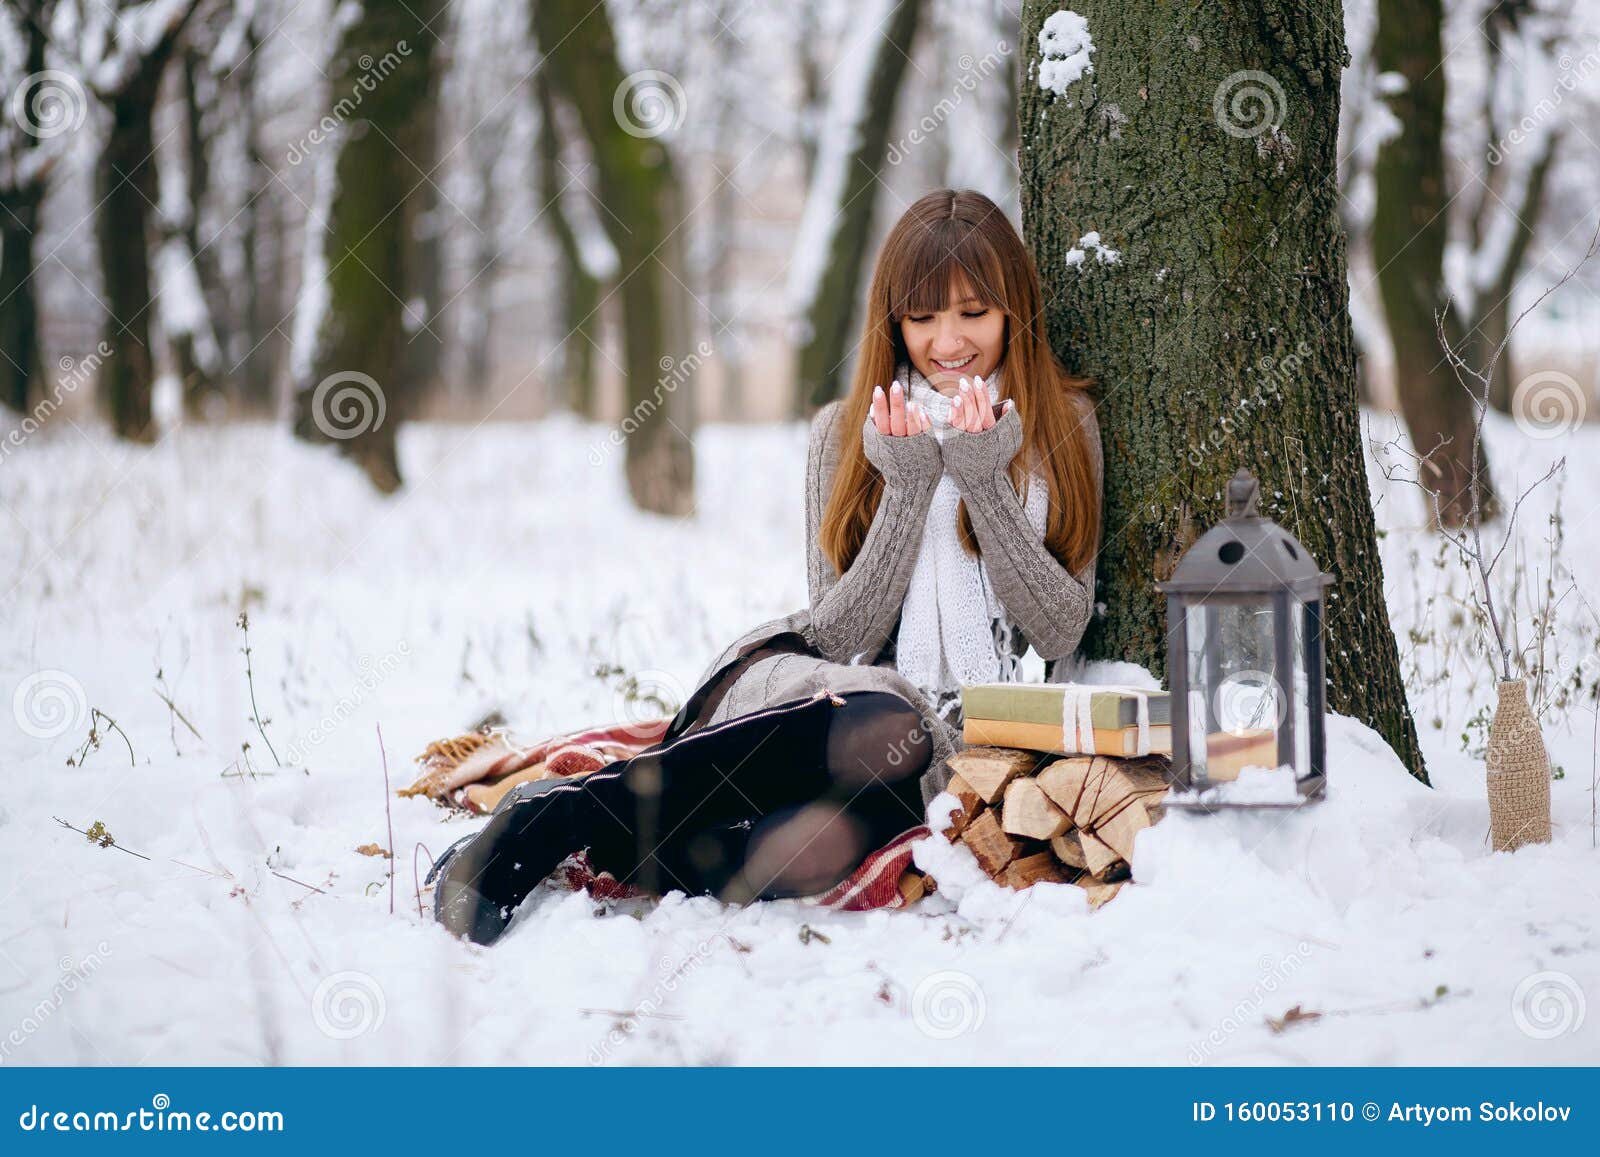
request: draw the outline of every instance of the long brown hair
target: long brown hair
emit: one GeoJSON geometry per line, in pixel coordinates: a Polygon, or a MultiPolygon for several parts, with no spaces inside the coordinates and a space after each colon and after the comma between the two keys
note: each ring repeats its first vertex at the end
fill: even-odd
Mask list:
{"type": "MultiPolygon", "coordinates": [[[[1045,339],[1038,275],[1030,254],[1001,209],[977,191],[942,189],[923,195],[896,223],[879,252],[868,295],[858,359],[850,390],[841,400],[837,428],[843,432],[836,475],[819,530],[820,546],[842,576],[861,549],[883,491],[883,477],[866,458],[859,432],[869,416],[873,386],[888,387],[899,363],[911,364],[899,326],[901,317],[938,312],[957,299],[956,286],[1007,317],[1001,371],[1005,396],[1014,399],[1023,430],[1023,446],[1008,468],[1012,484],[1025,497],[1029,461],[1049,483],[1051,503],[1044,543],[1056,559],[1076,573],[1093,558],[1099,539],[1101,493],[1091,465],[1083,422],[1094,420],[1085,394],[1089,381],[1065,372],[1045,339]]],[[[978,555],[979,547],[964,500],[959,511],[960,539],[968,554],[978,555]]]]}

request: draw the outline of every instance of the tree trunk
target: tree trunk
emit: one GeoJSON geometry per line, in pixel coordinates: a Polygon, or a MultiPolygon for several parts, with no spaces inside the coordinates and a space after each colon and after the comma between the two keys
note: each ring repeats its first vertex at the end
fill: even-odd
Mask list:
{"type": "Polygon", "coordinates": [[[317,319],[309,369],[296,384],[295,435],[312,442],[333,442],[386,494],[402,485],[396,442],[397,429],[415,407],[403,365],[408,353],[404,302],[411,280],[408,268],[419,174],[409,157],[426,155],[426,141],[421,138],[434,38],[428,22],[438,13],[438,0],[366,0],[356,21],[346,27],[330,66],[331,117],[342,122],[335,139],[314,147],[338,149],[333,168],[334,191],[322,238],[324,308],[317,319]]]}
{"type": "MultiPolygon", "coordinates": [[[[34,284],[34,240],[38,226],[39,208],[46,189],[51,161],[39,165],[40,136],[27,130],[25,114],[0,144],[11,148],[2,164],[7,180],[0,184],[0,402],[23,413],[42,390],[37,307],[34,284]]],[[[34,0],[17,5],[17,32],[23,43],[22,74],[38,77],[46,68],[47,32],[54,9],[53,3],[34,0]]],[[[13,91],[13,110],[23,106],[30,96],[20,85],[13,91]]]]}
{"type": "MultiPolygon", "coordinates": [[[[627,413],[621,428],[625,440],[626,472],[631,496],[641,510],[686,516],[694,505],[693,412],[694,357],[685,291],[684,222],[679,186],[658,122],[638,123],[627,90],[642,78],[624,78],[606,8],[586,0],[540,0],[535,6],[535,23],[554,91],[568,100],[577,111],[593,153],[606,230],[619,258],[627,413]]],[[[675,119],[682,110],[669,87],[656,109],[675,119]]]]}
{"type": "Polygon", "coordinates": [[[231,373],[237,382],[238,407],[245,414],[270,415],[275,411],[276,321],[282,314],[279,281],[264,270],[263,252],[269,237],[275,241],[272,251],[275,265],[282,265],[282,235],[275,218],[276,193],[272,168],[264,154],[256,68],[260,38],[256,13],[246,23],[244,60],[232,70],[242,122],[242,141],[247,178],[246,201],[239,214],[243,299],[237,320],[243,333],[242,348],[227,350],[231,373]]]}
{"type": "Polygon", "coordinates": [[[600,283],[586,268],[574,225],[568,218],[564,198],[576,195],[587,196],[586,190],[566,190],[569,178],[561,163],[561,139],[554,98],[545,68],[536,69],[533,84],[538,116],[538,159],[539,203],[542,207],[560,258],[558,324],[561,334],[556,377],[566,404],[574,413],[593,420],[598,414],[595,355],[601,338],[600,283]]]}
{"type": "Polygon", "coordinates": [[[1055,4],[1027,3],[1022,42],[1029,52],[1021,102],[1024,230],[1041,272],[1051,344],[1068,368],[1095,378],[1105,454],[1103,537],[1098,570],[1104,614],[1093,619],[1083,645],[1088,657],[1134,661],[1166,675],[1165,601],[1154,589],[1200,532],[1223,516],[1225,482],[1237,467],[1248,466],[1261,481],[1261,511],[1295,533],[1334,576],[1325,611],[1330,707],[1374,726],[1417,778],[1427,781],[1388,617],[1360,432],[1343,238],[1338,225],[1335,165],[1340,71],[1345,55],[1337,0],[1202,6],[1183,15],[1156,0],[1079,0],[1095,46],[1093,70],[1056,95],[1040,86],[1038,34],[1055,4]],[[1103,245],[1083,244],[1096,231],[1103,245]]]}
{"type": "MultiPolygon", "coordinates": [[[[181,54],[185,141],[187,213],[182,230],[184,243],[202,292],[206,325],[215,342],[215,351],[222,352],[231,348],[232,315],[228,286],[218,262],[217,245],[201,242],[200,227],[202,210],[210,185],[210,154],[206,113],[200,89],[200,72],[206,68],[205,55],[191,44],[181,54]]],[[[196,334],[173,334],[168,337],[183,388],[184,412],[191,417],[202,416],[207,398],[223,389],[221,374],[227,367],[210,364],[202,354],[196,334]]]]}
{"type": "MultiPolygon", "coordinates": [[[[1440,522],[1449,527],[1464,526],[1470,515],[1475,410],[1470,396],[1447,361],[1437,336],[1436,317],[1448,300],[1442,263],[1449,227],[1443,149],[1445,85],[1441,43],[1441,0],[1380,0],[1374,53],[1379,73],[1398,73],[1406,79],[1406,89],[1385,98],[1404,130],[1382,143],[1375,166],[1376,205],[1372,227],[1372,249],[1394,357],[1396,394],[1416,451],[1431,456],[1420,479],[1436,499],[1440,522]]],[[[1494,503],[1486,449],[1479,458],[1481,504],[1486,513],[1494,503]]],[[[1465,331],[1453,312],[1447,329],[1453,346],[1465,331]]]]}
{"type": "Polygon", "coordinates": [[[841,63],[834,78],[835,100],[823,121],[823,132],[836,138],[819,140],[819,153],[797,246],[825,246],[825,256],[800,254],[799,261],[823,260],[812,285],[801,287],[797,306],[805,310],[804,339],[798,356],[796,414],[813,410],[836,398],[856,346],[855,325],[879,180],[887,149],[897,95],[907,69],[922,6],[921,0],[887,0],[887,19],[864,21],[859,34],[875,38],[870,46],[845,49],[853,56],[841,63]],[[857,67],[866,69],[865,81],[859,84],[852,74],[857,67]],[[842,107],[859,96],[859,108],[842,107]],[[829,150],[841,151],[830,160],[829,150]]]}
{"type": "Polygon", "coordinates": [[[152,302],[149,251],[149,213],[158,200],[152,117],[160,73],[166,57],[147,57],[139,77],[109,99],[111,122],[96,166],[98,211],[97,224],[103,295],[106,307],[104,341],[112,352],[105,360],[99,381],[99,397],[116,434],[131,441],[149,443],[157,438],[151,407],[155,368],[151,346],[150,313],[152,302]]]}
{"type": "Polygon", "coordinates": [[[30,187],[0,195],[0,402],[19,412],[25,412],[40,389],[37,309],[32,279],[34,271],[33,242],[37,227],[39,197],[43,190],[30,187]]]}

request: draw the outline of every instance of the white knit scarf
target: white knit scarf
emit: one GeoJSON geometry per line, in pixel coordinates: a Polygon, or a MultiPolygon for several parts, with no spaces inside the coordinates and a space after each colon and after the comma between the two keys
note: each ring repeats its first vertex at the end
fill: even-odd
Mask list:
{"type": "MultiPolygon", "coordinates": [[[[984,561],[970,555],[961,547],[958,514],[961,495],[953,476],[947,470],[938,482],[931,501],[910,583],[903,604],[896,649],[896,670],[934,699],[968,684],[1000,681],[1003,670],[992,619],[1008,619],[992,588],[984,561]]],[[[920,405],[930,418],[932,436],[940,440],[975,436],[951,427],[949,416],[952,399],[939,391],[912,367],[900,366],[896,379],[909,384],[908,399],[920,405]]],[[[1025,511],[1039,541],[1044,539],[1048,513],[1048,482],[1035,471],[1027,487],[1025,511]]],[[[999,372],[985,382],[991,403],[1000,402],[999,372]]]]}

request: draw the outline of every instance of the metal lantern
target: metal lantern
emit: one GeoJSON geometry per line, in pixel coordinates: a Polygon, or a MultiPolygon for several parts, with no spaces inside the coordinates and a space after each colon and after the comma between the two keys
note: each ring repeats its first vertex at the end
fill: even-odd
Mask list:
{"type": "Polygon", "coordinates": [[[1209,809],[1237,806],[1296,806],[1322,798],[1325,790],[1323,591],[1332,581],[1295,537],[1257,512],[1258,481],[1242,467],[1227,484],[1227,518],[1200,537],[1181,559],[1170,580],[1156,585],[1166,596],[1174,778],[1189,793],[1168,798],[1171,804],[1209,809]],[[1271,776],[1240,782],[1240,770],[1246,767],[1277,769],[1271,776]],[[1293,770],[1293,789],[1288,790],[1286,767],[1293,770]]]}

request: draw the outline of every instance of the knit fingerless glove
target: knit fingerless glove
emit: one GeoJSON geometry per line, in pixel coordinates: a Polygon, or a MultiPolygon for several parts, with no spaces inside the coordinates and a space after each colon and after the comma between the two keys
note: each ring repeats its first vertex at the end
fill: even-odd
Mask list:
{"type": "Polygon", "coordinates": [[[943,471],[939,442],[927,433],[900,436],[881,433],[869,415],[863,427],[863,449],[868,460],[884,477],[887,484],[910,485],[935,481],[943,471]]]}

